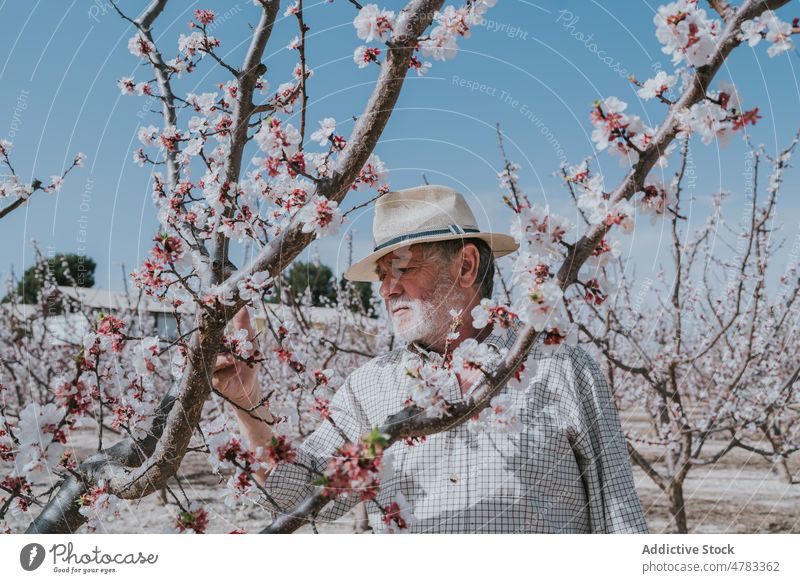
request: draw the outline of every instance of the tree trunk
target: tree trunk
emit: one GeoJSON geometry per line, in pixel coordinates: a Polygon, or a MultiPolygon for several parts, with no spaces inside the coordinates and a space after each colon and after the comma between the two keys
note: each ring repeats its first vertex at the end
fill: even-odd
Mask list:
{"type": "Polygon", "coordinates": [[[673,482],[669,490],[668,494],[670,501],[670,512],[676,533],[684,534],[688,534],[688,529],[686,512],[683,489],[682,483],[673,482]]]}
{"type": "Polygon", "coordinates": [[[795,477],[789,465],[789,461],[786,457],[782,457],[781,462],[778,464],[780,468],[780,472],[788,484],[792,485],[796,484],[800,484],[800,475],[797,477],[795,477]]]}

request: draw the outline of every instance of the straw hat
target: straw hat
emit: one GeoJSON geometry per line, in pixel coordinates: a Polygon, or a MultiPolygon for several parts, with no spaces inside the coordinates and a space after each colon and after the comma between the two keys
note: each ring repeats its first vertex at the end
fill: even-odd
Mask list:
{"type": "Polygon", "coordinates": [[[483,239],[492,250],[496,259],[508,254],[519,248],[517,242],[510,235],[480,231],[472,211],[461,193],[449,187],[438,185],[424,185],[411,188],[389,192],[377,199],[373,224],[374,249],[372,253],[352,266],[345,272],[344,277],[352,281],[377,281],[376,262],[382,257],[399,248],[419,243],[470,238],[483,239]]]}

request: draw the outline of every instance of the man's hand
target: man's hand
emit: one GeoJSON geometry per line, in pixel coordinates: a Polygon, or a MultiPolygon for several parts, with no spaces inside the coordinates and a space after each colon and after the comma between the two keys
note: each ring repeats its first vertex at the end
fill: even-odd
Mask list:
{"type": "MultiPolygon", "coordinates": [[[[235,404],[249,410],[256,406],[262,398],[257,382],[257,368],[235,357],[228,352],[218,354],[212,379],[212,385],[217,391],[235,404]]],[[[248,340],[253,343],[254,351],[259,350],[259,344],[246,307],[243,307],[234,317],[232,321],[234,328],[247,330],[248,340]]]]}

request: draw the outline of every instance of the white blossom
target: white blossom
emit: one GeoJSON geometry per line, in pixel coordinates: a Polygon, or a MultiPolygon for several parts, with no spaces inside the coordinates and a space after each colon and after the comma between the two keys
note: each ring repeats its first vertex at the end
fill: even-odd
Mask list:
{"type": "Polygon", "coordinates": [[[654,21],[656,28],[656,36],[663,45],[662,50],[665,54],[671,55],[673,64],[677,64],[685,60],[690,66],[699,67],[708,64],[716,48],[720,30],[720,24],[718,20],[708,18],[704,9],[699,8],[696,0],[678,0],[658,8],[654,21]]]}
{"type": "Polygon", "coordinates": [[[411,376],[409,383],[409,393],[408,400],[415,405],[424,410],[426,417],[433,418],[442,417],[447,411],[447,404],[444,398],[444,388],[446,384],[455,382],[454,378],[443,368],[433,366],[430,362],[426,362],[410,372],[411,376]]]}
{"type": "Polygon", "coordinates": [[[299,211],[298,216],[299,220],[303,223],[303,232],[308,233],[316,232],[319,237],[334,235],[343,223],[344,218],[337,202],[315,194],[314,197],[299,211]]]}
{"type": "Polygon", "coordinates": [[[200,94],[188,93],[185,101],[194,108],[198,112],[203,115],[208,116],[218,108],[216,107],[217,101],[217,93],[207,93],[209,92],[200,94]]]}
{"type": "Polygon", "coordinates": [[[146,57],[150,53],[154,51],[154,45],[143,36],[142,33],[138,33],[128,40],[128,49],[132,55],[142,58],[146,57]]]}
{"type": "Polygon", "coordinates": [[[151,382],[151,376],[155,373],[160,362],[159,354],[159,338],[155,336],[144,338],[136,343],[133,353],[133,366],[135,371],[142,378],[145,383],[151,382]]]}
{"type": "Polygon", "coordinates": [[[317,142],[323,146],[327,144],[331,135],[334,133],[336,126],[336,120],[331,117],[327,117],[318,123],[320,123],[320,128],[311,134],[311,140],[317,142]]]}
{"type": "Polygon", "coordinates": [[[771,11],[767,11],[762,15],[762,19],[767,28],[766,35],[766,40],[773,44],[768,48],[768,56],[773,57],[779,54],[793,49],[793,44],[791,39],[792,31],[792,27],[790,23],[782,21],[771,11]]]}
{"type": "Polygon", "coordinates": [[[157,145],[156,141],[159,136],[159,128],[150,124],[149,126],[140,126],[137,133],[138,138],[143,145],[151,147],[157,145]]]}
{"type": "Polygon", "coordinates": [[[381,9],[375,4],[367,4],[360,9],[353,22],[358,38],[368,42],[378,39],[382,41],[387,41],[394,26],[395,16],[394,12],[381,9]]]}
{"type": "Polygon", "coordinates": [[[744,21],[741,25],[741,31],[739,35],[739,39],[748,43],[748,45],[752,47],[756,45],[761,41],[763,32],[765,28],[765,23],[759,18],[755,18],[757,19],[744,21]]]}
{"type": "Polygon", "coordinates": [[[266,271],[255,273],[242,279],[237,282],[237,286],[240,298],[246,301],[260,297],[272,286],[272,279],[266,271]]]}
{"type": "Polygon", "coordinates": [[[651,99],[664,93],[674,86],[677,78],[673,75],[669,75],[663,71],[659,71],[654,78],[649,79],[645,81],[642,87],[637,91],[637,95],[643,99],[651,99]]]}

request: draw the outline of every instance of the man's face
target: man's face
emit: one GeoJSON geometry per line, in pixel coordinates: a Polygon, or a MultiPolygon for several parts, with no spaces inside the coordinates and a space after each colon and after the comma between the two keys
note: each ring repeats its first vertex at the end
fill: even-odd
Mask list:
{"type": "Polygon", "coordinates": [[[425,260],[422,244],[406,248],[399,249],[383,257],[377,262],[376,271],[381,282],[380,294],[384,301],[396,336],[403,341],[434,345],[442,342],[449,329],[451,319],[449,313],[450,309],[459,309],[466,305],[465,293],[456,285],[456,266],[458,255],[448,266],[432,259],[425,260]]]}

